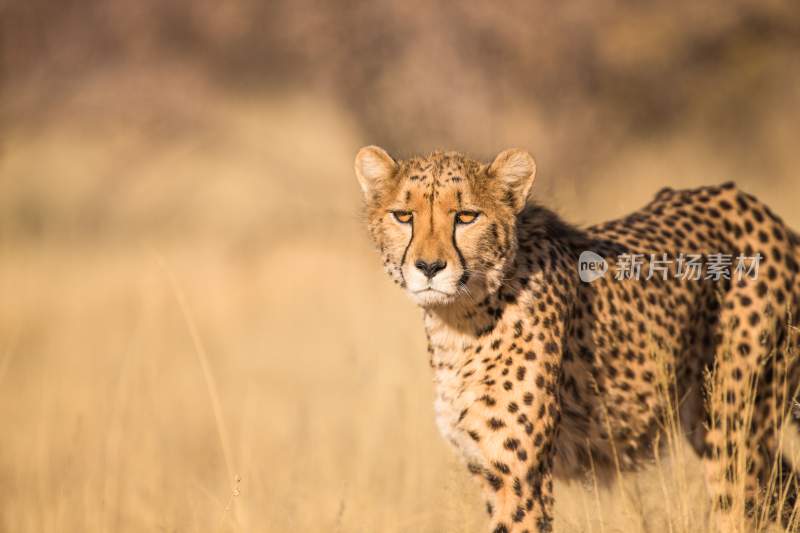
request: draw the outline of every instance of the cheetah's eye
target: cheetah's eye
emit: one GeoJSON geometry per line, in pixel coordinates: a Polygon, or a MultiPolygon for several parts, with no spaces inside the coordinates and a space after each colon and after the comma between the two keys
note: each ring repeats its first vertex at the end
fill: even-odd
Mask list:
{"type": "Polygon", "coordinates": [[[406,211],[392,211],[392,214],[397,221],[404,224],[407,224],[411,222],[413,218],[413,213],[406,211]]]}
{"type": "Polygon", "coordinates": [[[470,224],[474,222],[478,217],[480,213],[473,211],[461,211],[456,214],[456,224],[470,224]]]}

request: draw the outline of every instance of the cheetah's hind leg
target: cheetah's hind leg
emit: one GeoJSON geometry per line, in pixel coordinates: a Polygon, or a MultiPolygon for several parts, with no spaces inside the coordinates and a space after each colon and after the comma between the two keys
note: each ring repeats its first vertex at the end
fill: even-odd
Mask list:
{"type": "Polygon", "coordinates": [[[782,449],[784,423],[791,414],[791,405],[796,394],[789,370],[790,363],[785,345],[786,323],[776,320],[777,328],[773,334],[745,326],[733,319],[728,322],[732,327],[725,328],[714,371],[709,375],[707,401],[709,426],[704,453],[707,482],[713,498],[712,510],[722,531],[750,530],[749,523],[759,531],[770,522],[779,519],[791,531],[800,530],[800,517],[796,508],[800,478],[782,449]]]}

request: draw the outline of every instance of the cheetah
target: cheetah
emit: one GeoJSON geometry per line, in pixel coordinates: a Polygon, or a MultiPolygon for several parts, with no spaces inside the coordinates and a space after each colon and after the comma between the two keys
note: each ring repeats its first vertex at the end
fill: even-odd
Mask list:
{"type": "Polygon", "coordinates": [[[731,519],[737,513],[753,513],[776,461],[784,472],[778,478],[781,505],[772,501],[771,517],[786,522],[797,497],[798,485],[793,468],[779,450],[780,425],[800,385],[800,368],[789,354],[799,345],[790,322],[800,306],[800,239],[768,207],[731,183],[688,190],[662,189],[648,205],[626,217],[583,229],[565,223],[553,212],[529,200],[537,166],[526,150],[505,150],[488,165],[456,152],[438,152],[397,161],[379,147],[367,146],[356,154],[355,173],[364,195],[368,229],[390,277],[422,308],[435,390],[435,419],[442,436],[455,448],[482,487],[493,533],[550,532],[553,526],[553,479],[579,479],[591,468],[598,473],[635,469],[652,460],[666,413],[665,397],[679,398],[680,424],[692,447],[702,459],[715,516],[731,519]],[[675,260],[663,276],[612,276],[625,254],[643,254],[642,272],[657,264],[655,257],[694,254],[708,259],[714,254],[759,258],[757,275],[683,277],[675,260]],[[590,282],[580,279],[578,260],[586,250],[603,259],[609,271],[590,282]],[[741,487],[744,505],[733,506],[735,487],[741,487]],[[663,392],[664,374],[673,376],[668,396],[663,392]],[[745,459],[747,467],[734,472],[734,461],[745,459]],[[720,400],[712,410],[709,399],[718,393],[720,400]],[[753,402],[752,416],[746,416],[748,402],[753,402]]]}

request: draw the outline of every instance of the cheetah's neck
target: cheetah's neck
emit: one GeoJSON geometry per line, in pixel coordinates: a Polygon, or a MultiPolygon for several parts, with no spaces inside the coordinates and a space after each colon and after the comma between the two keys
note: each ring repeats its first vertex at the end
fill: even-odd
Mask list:
{"type": "Polygon", "coordinates": [[[561,274],[566,279],[575,278],[576,271],[563,272],[564,266],[553,262],[553,256],[566,254],[577,258],[581,251],[591,247],[590,239],[585,232],[577,229],[564,222],[553,212],[532,203],[519,214],[517,225],[516,245],[510,253],[507,269],[503,274],[505,282],[498,290],[478,297],[465,298],[454,304],[425,311],[425,325],[431,356],[444,363],[454,363],[459,353],[470,349],[483,338],[491,335],[502,334],[510,319],[524,302],[529,303],[531,291],[544,286],[549,275],[561,274]]]}

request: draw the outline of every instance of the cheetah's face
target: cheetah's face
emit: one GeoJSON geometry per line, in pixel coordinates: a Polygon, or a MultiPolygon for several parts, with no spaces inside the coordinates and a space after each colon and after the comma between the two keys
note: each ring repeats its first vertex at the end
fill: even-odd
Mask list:
{"type": "Polygon", "coordinates": [[[435,153],[427,157],[397,162],[379,147],[366,147],[358,152],[355,163],[356,174],[365,196],[370,233],[382,253],[384,266],[394,281],[404,288],[418,304],[424,307],[450,304],[462,298],[477,298],[500,287],[504,267],[513,257],[516,250],[515,228],[516,216],[525,204],[535,173],[535,163],[528,153],[518,150],[508,150],[502,153],[488,166],[454,153],[435,153]]]}

